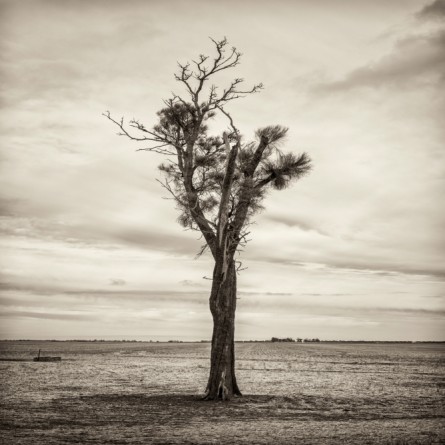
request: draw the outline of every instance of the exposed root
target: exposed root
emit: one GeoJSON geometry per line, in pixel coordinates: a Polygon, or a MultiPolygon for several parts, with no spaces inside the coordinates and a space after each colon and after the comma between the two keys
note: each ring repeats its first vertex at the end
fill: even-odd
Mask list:
{"type": "Polygon", "coordinates": [[[233,397],[238,398],[243,396],[237,385],[236,380],[233,381],[231,391],[226,383],[226,372],[224,371],[221,376],[218,386],[215,391],[214,389],[212,392],[208,386],[204,394],[201,399],[205,401],[229,401],[233,397]]]}
{"type": "Polygon", "coordinates": [[[238,393],[234,393],[233,396],[229,396],[229,394],[226,394],[224,399],[221,394],[219,394],[215,396],[211,396],[210,394],[205,394],[199,399],[202,401],[223,401],[227,402],[231,400],[232,397],[235,398],[240,398],[244,396],[239,392],[238,393]]]}
{"type": "Polygon", "coordinates": [[[225,400],[227,400],[228,392],[229,392],[227,387],[225,384],[225,380],[226,372],[225,369],[222,373],[220,381],[218,387],[218,392],[217,390],[218,398],[219,398],[224,401],[225,400]]]}
{"type": "Polygon", "coordinates": [[[201,398],[200,400],[210,400],[208,399],[210,392],[208,388],[207,388],[204,394],[201,398]]]}
{"type": "Polygon", "coordinates": [[[237,387],[234,391],[234,397],[242,397],[243,395],[239,389],[237,387]]]}

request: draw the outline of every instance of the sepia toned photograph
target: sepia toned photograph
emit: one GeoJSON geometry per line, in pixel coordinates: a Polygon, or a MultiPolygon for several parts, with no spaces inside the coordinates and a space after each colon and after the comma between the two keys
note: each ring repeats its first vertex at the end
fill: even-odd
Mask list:
{"type": "Polygon", "coordinates": [[[0,0],[0,443],[7,445],[120,444],[232,445],[337,444],[444,444],[445,436],[445,0],[0,0]]]}

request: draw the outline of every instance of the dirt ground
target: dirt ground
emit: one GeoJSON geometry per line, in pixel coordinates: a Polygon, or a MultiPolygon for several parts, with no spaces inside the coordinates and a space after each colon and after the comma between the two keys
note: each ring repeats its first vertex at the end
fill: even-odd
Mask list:
{"type": "Polygon", "coordinates": [[[316,444],[422,444],[445,443],[444,401],[445,389],[445,345],[417,344],[287,344],[253,343],[237,344],[237,375],[244,396],[227,403],[200,401],[208,370],[209,344],[115,343],[72,343],[0,342],[0,358],[30,359],[40,347],[51,355],[63,355],[61,363],[35,363],[31,361],[0,361],[2,381],[0,442],[6,444],[316,444]]]}

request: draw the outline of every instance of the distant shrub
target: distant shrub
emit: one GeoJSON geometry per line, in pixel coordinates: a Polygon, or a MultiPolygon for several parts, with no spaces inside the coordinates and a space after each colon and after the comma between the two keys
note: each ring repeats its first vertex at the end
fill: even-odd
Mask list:
{"type": "Polygon", "coordinates": [[[271,342],[294,342],[296,341],[292,338],[282,338],[272,337],[271,342]]]}

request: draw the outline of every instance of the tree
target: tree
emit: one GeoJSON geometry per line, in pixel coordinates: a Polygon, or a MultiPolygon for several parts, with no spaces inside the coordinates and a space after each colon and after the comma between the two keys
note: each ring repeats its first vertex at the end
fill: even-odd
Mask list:
{"type": "Polygon", "coordinates": [[[234,257],[247,242],[248,228],[253,215],[262,209],[261,203],[268,189],[281,190],[310,171],[311,161],[307,154],[283,153],[279,148],[279,144],[287,134],[287,128],[277,125],[269,126],[256,130],[256,141],[245,142],[227,109],[229,103],[248,95],[257,93],[264,87],[261,83],[247,89],[240,88],[244,79],[236,78],[223,89],[218,88],[212,81],[217,73],[235,68],[240,62],[241,54],[235,47],[229,48],[226,38],[218,41],[212,39],[216,52],[214,57],[202,55],[186,64],[178,64],[179,70],[175,75],[176,80],[182,84],[186,92],[186,97],[174,94],[171,98],[164,101],[164,107],[157,113],[159,122],[150,129],[135,118],[127,123],[123,119],[115,120],[108,111],[104,115],[120,128],[119,134],[135,141],[149,143],[148,147],[138,149],[158,153],[167,156],[167,161],[158,167],[165,175],[163,185],[173,197],[180,213],[178,220],[182,226],[200,232],[205,242],[200,255],[208,248],[214,260],[214,266],[210,298],[210,309],[213,319],[210,372],[205,395],[207,400],[224,399],[241,395],[235,375],[235,360],[234,339],[237,279],[242,264],[234,257]],[[228,121],[228,130],[221,135],[211,135],[207,123],[218,113],[228,121]]]}

